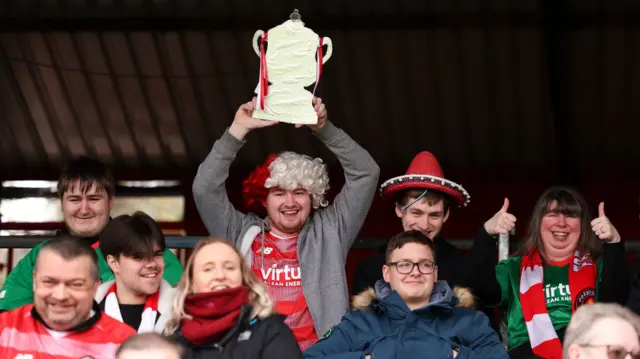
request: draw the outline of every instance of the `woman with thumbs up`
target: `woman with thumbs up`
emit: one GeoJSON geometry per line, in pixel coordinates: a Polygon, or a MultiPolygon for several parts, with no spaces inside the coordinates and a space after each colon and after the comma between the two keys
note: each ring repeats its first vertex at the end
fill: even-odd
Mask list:
{"type": "Polygon", "coordinates": [[[600,203],[597,218],[592,219],[587,203],[581,195],[572,189],[561,187],[552,187],[543,193],[536,203],[526,236],[516,255],[500,262],[496,268],[496,276],[501,292],[501,300],[496,306],[506,312],[508,331],[508,347],[511,358],[562,358],[562,342],[565,330],[573,313],[579,306],[597,301],[625,303],[628,294],[629,280],[625,249],[618,232],[605,215],[604,203],[600,203]]]}

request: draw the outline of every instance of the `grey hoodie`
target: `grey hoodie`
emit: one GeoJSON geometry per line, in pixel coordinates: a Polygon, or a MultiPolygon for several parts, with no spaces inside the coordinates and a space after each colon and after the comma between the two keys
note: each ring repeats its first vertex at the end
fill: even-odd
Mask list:
{"type": "MultiPolygon", "coordinates": [[[[321,335],[340,322],[342,315],[348,310],[349,302],[345,266],[348,252],[356,238],[367,215],[377,188],[379,177],[379,167],[367,151],[360,146],[343,131],[327,121],[323,128],[314,133],[337,157],[344,169],[345,183],[330,206],[316,210],[304,225],[298,237],[297,253],[301,268],[301,280],[304,296],[310,311],[317,334],[321,335]]],[[[232,240],[246,259],[250,260],[252,242],[260,232],[269,230],[268,221],[251,213],[245,214],[235,209],[228,199],[225,186],[230,166],[236,155],[245,143],[230,135],[227,130],[214,145],[210,153],[200,166],[193,184],[194,199],[200,215],[210,234],[232,240]]]]}

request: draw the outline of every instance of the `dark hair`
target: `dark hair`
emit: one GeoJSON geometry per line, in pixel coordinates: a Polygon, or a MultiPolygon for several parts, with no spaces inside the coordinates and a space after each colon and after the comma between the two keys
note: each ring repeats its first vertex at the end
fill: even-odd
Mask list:
{"type": "Polygon", "coordinates": [[[91,277],[96,281],[100,281],[99,270],[98,257],[95,251],[86,240],[63,232],[60,236],[46,242],[41,246],[36,259],[36,263],[34,267],[34,273],[37,269],[38,259],[43,252],[48,251],[52,251],[67,261],[70,261],[85,256],[89,257],[91,261],[91,277]]]}
{"type": "Polygon", "coordinates": [[[109,221],[109,222],[101,232],[99,236],[99,247],[105,257],[111,255],[119,259],[121,255],[138,259],[151,258],[154,256],[154,244],[157,244],[160,250],[165,251],[165,239],[162,231],[154,219],[145,213],[137,211],[132,215],[121,215],[109,221]]]}
{"type": "Polygon", "coordinates": [[[149,333],[138,334],[130,337],[119,346],[115,354],[117,359],[122,352],[127,350],[140,351],[144,351],[152,348],[159,349],[172,349],[176,351],[180,358],[185,358],[185,353],[184,349],[177,341],[170,337],[164,336],[154,332],[147,332],[149,333]]]}
{"type": "Polygon", "coordinates": [[[597,258],[601,251],[601,243],[597,239],[591,228],[592,217],[589,211],[588,205],[585,199],[575,190],[567,187],[555,186],[546,190],[539,198],[534,208],[528,227],[527,233],[522,245],[516,255],[521,256],[528,255],[533,249],[537,249],[544,260],[546,260],[546,254],[542,245],[541,230],[541,223],[544,216],[550,212],[550,207],[555,201],[556,205],[552,212],[563,214],[567,216],[579,218],[581,222],[581,233],[576,248],[582,253],[589,252],[593,258],[597,258]]]}
{"type": "Polygon", "coordinates": [[[436,263],[436,255],[435,246],[432,240],[428,238],[425,234],[420,231],[416,230],[410,230],[397,234],[390,239],[388,243],[385,255],[385,262],[388,263],[390,259],[392,252],[397,249],[402,248],[406,244],[411,243],[415,243],[424,245],[428,247],[432,253],[433,257],[434,263],[436,263]]]}
{"type": "Polygon", "coordinates": [[[443,208],[445,216],[448,211],[449,211],[451,199],[450,196],[442,192],[435,190],[428,189],[408,189],[400,192],[397,197],[396,206],[398,207],[402,207],[406,205],[410,202],[410,199],[414,199],[419,197],[426,190],[428,191],[421,199],[421,201],[426,201],[428,205],[433,206],[442,201],[443,203],[443,208]]]}
{"type": "Polygon", "coordinates": [[[59,198],[63,197],[64,193],[79,182],[80,189],[82,193],[86,193],[94,185],[99,189],[104,190],[107,194],[109,198],[113,198],[115,194],[116,183],[112,173],[108,166],[99,160],[84,156],[71,160],[61,173],[58,180],[57,189],[59,198]]]}

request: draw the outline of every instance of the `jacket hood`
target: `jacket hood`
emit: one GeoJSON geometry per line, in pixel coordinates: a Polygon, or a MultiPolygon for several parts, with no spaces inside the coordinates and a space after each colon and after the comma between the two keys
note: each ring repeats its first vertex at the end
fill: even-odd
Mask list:
{"type": "MultiPolygon", "coordinates": [[[[463,287],[457,286],[452,289],[446,281],[438,281],[434,286],[431,296],[430,303],[426,306],[439,306],[465,308],[477,308],[477,302],[470,289],[463,287]]],[[[390,302],[395,301],[395,298],[402,300],[397,293],[391,289],[390,284],[382,280],[378,280],[375,284],[374,288],[368,288],[362,292],[354,296],[351,305],[351,309],[361,311],[366,310],[373,304],[380,302],[387,304],[391,304],[390,302]]]]}

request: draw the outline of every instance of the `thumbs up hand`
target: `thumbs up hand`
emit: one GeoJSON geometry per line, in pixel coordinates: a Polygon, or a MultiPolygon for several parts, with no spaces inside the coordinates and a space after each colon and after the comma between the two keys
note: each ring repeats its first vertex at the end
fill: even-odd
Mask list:
{"type": "Polygon", "coordinates": [[[607,216],[606,218],[604,207],[604,202],[600,202],[598,209],[598,218],[594,219],[591,223],[592,229],[598,238],[605,241],[609,243],[615,243],[620,242],[621,239],[619,234],[615,227],[611,223],[607,216]]]}
{"type": "Polygon", "coordinates": [[[501,234],[508,234],[515,225],[516,217],[508,212],[509,202],[508,198],[504,198],[504,203],[501,209],[490,219],[483,225],[485,229],[489,235],[494,236],[501,234]]]}

